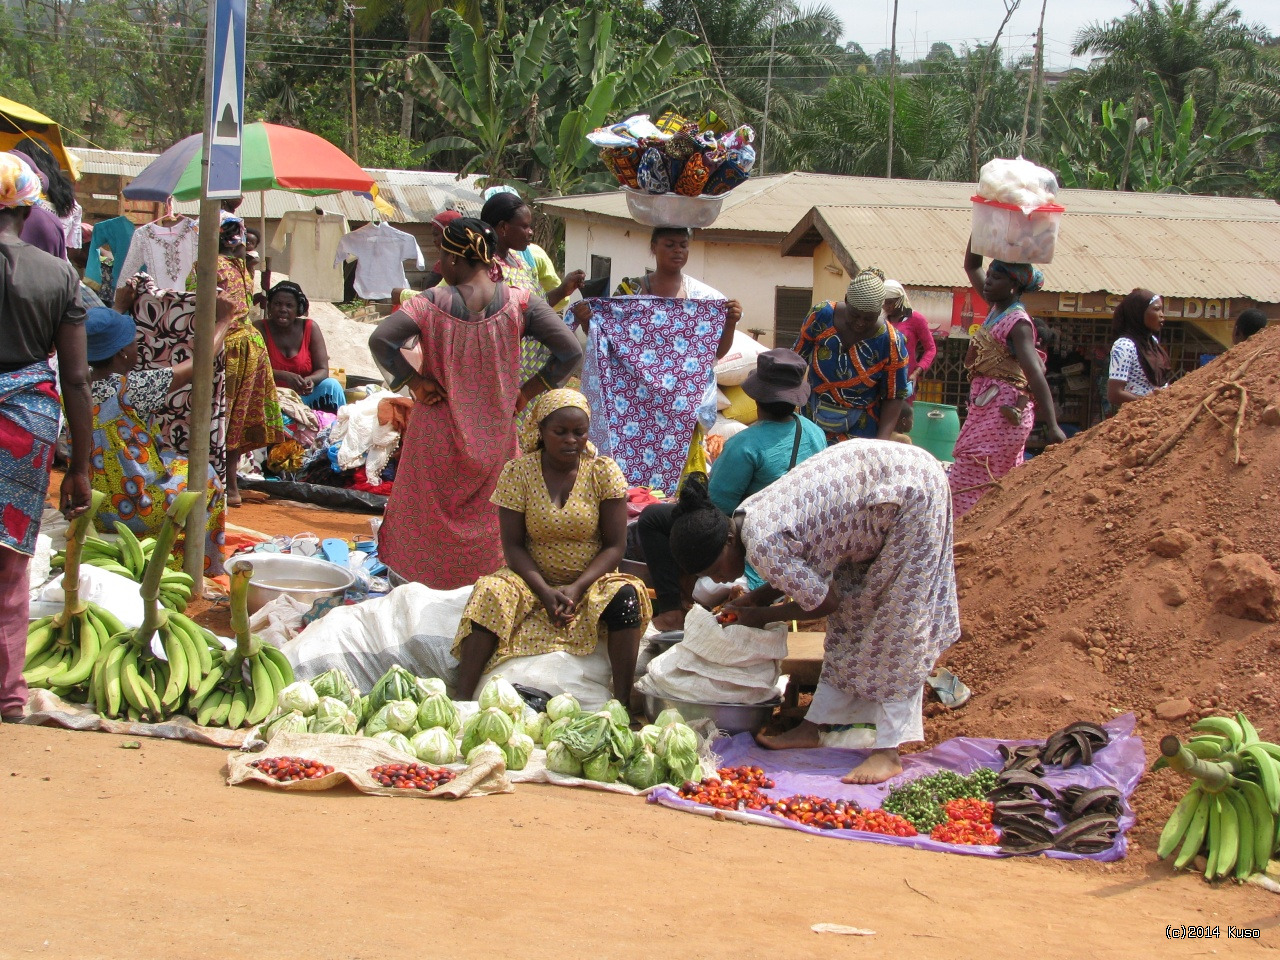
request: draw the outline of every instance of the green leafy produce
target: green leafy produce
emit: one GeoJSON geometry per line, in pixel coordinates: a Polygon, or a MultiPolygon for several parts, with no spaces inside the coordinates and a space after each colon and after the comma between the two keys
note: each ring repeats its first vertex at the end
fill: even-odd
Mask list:
{"type": "Polygon", "coordinates": [[[460,719],[455,705],[447,696],[437,693],[431,693],[424,698],[418,708],[417,725],[419,729],[426,730],[435,727],[445,728],[452,736],[460,729],[460,719]]]}
{"type": "Polygon", "coordinates": [[[392,701],[385,706],[386,712],[385,720],[388,729],[410,736],[417,730],[418,704],[411,699],[392,701]]]}
{"type": "Polygon", "coordinates": [[[410,699],[416,704],[422,698],[423,694],[416,677],[398,665],[390,668],[368,694],[371,711],[376,712],[389,702],[410,699]]]}
{"type": "Polygon", "coordinates": [[[581,762],[558,740],[549,741],[546,749],[547,757],[546,761],[547,769],[551,772],[567,776],[582,777],[583,773],[581,762]]]}
{"type": "Polygon", "coordinates": [[[458,748],[452,735],[445,727],[433,726],[418,733],[410,740],[410,744],[417,758],[426,764],[446,764],[455,762],[458,758],[458,748]]]}
{"type": "Polygon", "coordinates": [[[296,681],[283,688],[280,692],[277,703],[280,709],[286,711],[297,711],[309,717],[315,712],[320,697],[307,681],[296,681]]]}
{"type": "Polygon", "coordinates": [[[664,758],[669,770],[668,782],[680,786],[691,781],[696,782],[702,779],[703,775],[701,763],[696,754],[690,756],[682,754],[678,756],[668,756],[664,758]]]}
{"type": "Polygon", "coordinates": [[[369,697],[362,695],[359,699],[358,707],[353,707],[353,712],[355,712],[359,718],[362,725],[368,722],[374,711],[370,705],[369,697]]]}
{"type": "Polygon", "coordinates": [[[641,790],[650,788],[666,781],[668,773],[666,764],[652,749],[645,747],[634,753],[624,766],[622,772],[622,778],[628,785],[641,790]]]}
{"type": "Polygon", "coordinates": [[[373,713],[366,722],[364,728],[364,736],[375,737],[379,734],[388,730],[387,715],[389,705],[385,705],[373,713]]]}
{"type": "Polygon", "coordinates": [[[668,708],[661,711],[654,721],[654,725],[663,728],[671,724],[684,724],[685,720],[678,710],[674,708],[668,708]]]}
{"type": "Polygon", "coordinates": [[[360,714],[359,703],[362,697],[353,679],[344,671],[335,668],[327,671],[313,678],[310,682],[317,695],[321,697],[332,697],[341,701],[355,713],[360,714]]]}
{"type": "Polygon", "coordinates": [[[641,728],[637,735],[639,741],[641,746],[656,751],[658,747],[661,737],[662,729],[655,724],[650,724],[641,728]]]}
{"type": "Polygon", "coordinates": [[[638,736],[626,726],[615,725],[611,732],[612,742],[615,758],[623,762],[627,760],[637,751],[640,742],[638,736]]]}
{"type": "Polygon", "coordinates": [[[312,733],[327,733],[353,735],[357,732],[358,722],[353,712],[344,706],[342,715],[329,715],[323,716],[318,713],[309,720],[308,731],[312,733]]]}
{"type": "Polygon", "coordinates": [[[631,719],[629,711],[617,699],[611,699],[605,704],[603,709],[609,712],[615,725],[629,729],[631,719]]]}
{"type": "Polygon", "coordinates": [[[326,696],[320,696],[313,712],[313,716],[326,719],[334,717],[344,719],[352,712],[346,703],[337,698],[326,696]]]}
{"type": "Polygon", "coordinates": [[[980,768],[972,774],[964,777],[949,770],[915,779],[892,790],[882,803],[882,808],[911,822],[920,833],[927,833],[947,820],[943,807],[947,801],[964,798],[982,799],[996,786],[997,772],[988,768],[980,768]]]}
{"type": "Polygon", "coordinates": [[[606,711],[579,716],[570,722],[568,726],[560,735],[561,742],[584,764],[588,758],[609,747],[612,724],[611,715],[606,711]]]}
{"type": "Polygon", "coordinates": [[[415,679],[422,698],[433,695],[447,696],[447,687],[444,680],[435,677],[425,678],[419,677],[415,679]]]}
{"type": "Polygon", "coordinates": [[[607,748],[588,757],[582,762],[583,772],[583,777],[588,780],[605,783],[612,783],[618,780],[620,772],[620,768],[607,748]]]}
{"type": "Polygon", "coordinates": [[[544,743],[543,734],[549,723],[546,713],[539,713],[531,719],[524,722],[524,732],[534,741],[535,745],[540,745],[544,743]]]}
{"type": "Polygon", "coordinates": [[[698,741],[696,733],[690,728],[682,723],[673,723],[664,728],[660,739],[657,752],[670,764],[676,759],[692,757],[696,759],[698,752],[698,741]]]}
{"type": "Polygon", "coordinates": [[[565,718],[575,718],[581,711],[580,704],[576,698],[568,694],[561,694],[552,698],[548,703],[546,712],[551,721],[555,722],[565,718]]]}
{"type": "Polygon", "coordinates": [[[543,733],[542,741],[544,745],[549,744],[553,741],[558,740],[569,725],[576,718],[566,716],[558,720],[554,720],[548,723],[543,733]]]}
{"type": "Polygon", "coordinates": [[[391,730],[387,730],[375,735],[375,738],[387,743],[406,754],[412,756],[416,756],[409,740],[401,733],[391,730]]]}
{"type": "Polygon", "coordinates": [[[308,718],[299,711],[291,711],[280,714],[262,726],[259,735],[263,740],[268,742],[277,734],[283,732],[308,732],[308,718]]]}
{"type": "Polygon", "coordinates": [[[489,748],[496,750],[500,753],[503,753],[502,748],[497,745],[493,741],[485,740],[472,747],[472,749],[466,752],[465,761],[468,765],[474,763],[478,756],[484,749],[489,748]]]}
{"type": "Polygon", "coordinates": [[[501,676],[495,676],[484,686],[478,698],[480,709],[498,708],[508,714],[514,721],[523,718],[525,706],[523,700],[513,686],[501,676]]]}
{"type": "Polygon", "coordinates": [[[497,744],[504,744],[510,739],[514,732],[514,724],[510,716],[498,707],[491,707],[483,710],[476,716],[475,735],[479,741],[490,740],[497,744]]]}
{"type": "Polygon", "coordinates": [[[507,743],[502,747],[506,762],[507,770],[518,771],[523,770],[534,750],[534,742],[527,734],[515,732],[507,743]]]}

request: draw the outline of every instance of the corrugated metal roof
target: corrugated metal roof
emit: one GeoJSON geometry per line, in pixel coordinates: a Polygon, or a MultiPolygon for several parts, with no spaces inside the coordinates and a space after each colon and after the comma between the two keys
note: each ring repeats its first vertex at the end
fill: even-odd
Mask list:
{"type": "MultiPolygon", "coordinates": [[[[785,174],[751,178],[728,195],[717,222],[699,233],[709,238],[719,233],[764,233],[783,238],[812,207],[824,205],[919,207],[971,210],[972,183],[853,177],[794,172],[785,174]]],[[[1062,190],[1057,199],[1073,214],[1107,214],[1116,216],[1189,218],[1199,220],[1280,219],[1280,206],[1271,200],[1085,190],[1062,190]]],[[[600,217],[631,220],[623,192],[550,198],[539,202],[546,210],[568,217],[600,217]]]]}
{"type": "MultiPolygon", "coordinates": [[[[1141,285],[1167,296],[1213,298],[1248,298],[1267,303],[1280,303],[1280,215],[1222,218],[1168,217],[1087,213],[1069,207],[1062,221],[1053,263],[1044,266],[1045,291],[1125,293],[1141,285]]],[[[827,241],[848,269],[876,265],[904,284],[928,287],[954,287],[968,284],[962,263],[970,229],[970,210],[898,206],[818,206],[809,213],[783,243],[783,253],[803,256],[811,251],[819,236],[827,241]]],[[[1266,203],[1251,212],[1265,212],[1266,203]]]]}
{"type": "MultiPolygon", "coordinates": [[[[443,209],[454,208],[470,216],[478,216],[482,203],[477,176],[466,176],[460,179],[455,174],[446,172],[390,170],[366,168],[378,184],[381,196],[395,208],[396,214],[388,219],[400,223],[427,223],[443,209]]],[[[286,212],[308,210],[318,207],[325,212],[339,214],[350,220],[366,221],[372,218],[372,203],[352,193],[313,197],[281,191],[266,191],[265,196],[265,217],[279,220],[286,212]]],[[[83,161],[82,172],[135,177],[156,158],[151,154],[78,148],[75,152],[83,161]]],[[[238,212],[251,220],[261,216],[259,194],[251,193],[246,196],[238,212]]],[[[198,211],[198,202],[176,203],[179,212],[195,215],[198,211]]]]}

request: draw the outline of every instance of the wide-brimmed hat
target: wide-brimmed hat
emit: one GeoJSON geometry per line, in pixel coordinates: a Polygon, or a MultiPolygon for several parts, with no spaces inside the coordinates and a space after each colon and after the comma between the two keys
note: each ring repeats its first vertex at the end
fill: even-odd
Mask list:
{"type": "Polygon", "coordinates": [[[807,364],[802,357],[790,349],[777,348],[760,354],[757,359],[757,367],[742,384],[743,392],[758,403],[785,403],[800,407],[809,399],[810,389],[807,379],[807,364]]]}

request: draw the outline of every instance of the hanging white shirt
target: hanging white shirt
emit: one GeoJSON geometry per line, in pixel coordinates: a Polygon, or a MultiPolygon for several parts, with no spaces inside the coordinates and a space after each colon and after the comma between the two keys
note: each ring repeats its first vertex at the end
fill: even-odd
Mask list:
{"type": "Polygon", "coordinates": [[[346,218],[336,214],[318,214],[313,211],[289,211],[284,214],[271,240],[270,247],[273,272],[283,273],[300,285],[310,300],[342,302],[344,293],[344,279],[338,252],[339,244],[349,230],[346,218]]]}
{"type": "Polygon", "coordinates": [[[160,289],[185,291],[187,279],[196,263],[198,244],[198,229],[195,220],[185,217],[172,226],[150,223],[138,228],[133,234],[128,253],[120,270],[114,274],[118,283],[123,283],[144,267],[160,289]]]}
{"type": "Polygon", "coordinates": [[[389,298],[393,288],[409,286],[403,264],[405,260],[414,260],[418,269],[425,269],[425,260],[419,245],[412,235],[380,222],[362,227],[341,238],[334,261],[335,268],[344,260],[354,257],[358,259],[354,285],[359,296],[367,300],[389,298]]]}

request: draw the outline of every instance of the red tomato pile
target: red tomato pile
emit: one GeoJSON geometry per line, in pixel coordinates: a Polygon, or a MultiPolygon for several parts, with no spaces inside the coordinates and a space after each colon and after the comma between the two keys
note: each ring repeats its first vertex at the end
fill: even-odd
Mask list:
{"type": "Polygon", "coordinates": [[[456,774],[451,770],[435,768],[420,764],[402,764],[398,763],[381,765],[370,769],[369,773],[383,786],[388,787],[429,791],[455,778],[456,774]]]}
{"type": "Polygon", "coordinates": [[[948,801],[943,807],[948,818],[947,822],[935,827],[930,834],[931,839],[955,845],[995,845],[999,843],[999,835],[992,825],[993,803],[971,798],[964,798],[948,801]]]}
{"type": "Polygon", "coordinates": [[[308,779],[316,779],[334,772],[334,767],[316,761],[298,757],[280,756],[251,761],[250,765],[270,777],[280,782],[291,782],[308,779]]]}

